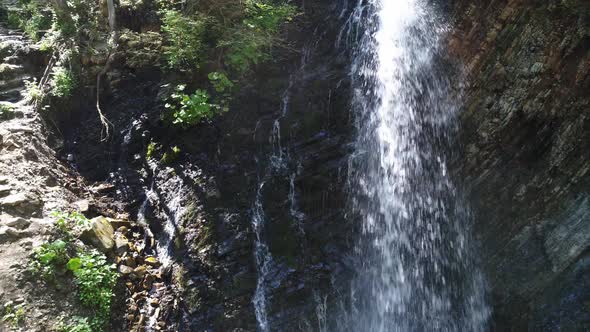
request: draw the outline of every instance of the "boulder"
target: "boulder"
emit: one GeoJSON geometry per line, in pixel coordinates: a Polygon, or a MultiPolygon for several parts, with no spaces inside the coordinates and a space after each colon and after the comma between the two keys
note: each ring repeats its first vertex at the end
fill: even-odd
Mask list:
{"type": "Polygon", "coordinates": [[[144,261],[145,263],[154,267],[156,267],[160,265],[160,263],[157,258],[152,256],[149,256],[144,259],[144,261]]]}
{"type": "Polygon", "coordinates": [[[130,221],[126,220],[119,219],[107,218],[107,219],[111,224],[114,229],[118,229],[122,227],[126,227],[127,229],[131,228],[131,224],[130,221]]]}
{"type": "Polygon", "coordinates": [[[88,212],[90,208],[90,204],[88,200],[84,199],[82,200],[80,200],[73,203],[80,212],[83,213],[88,212]]]}
{"type": "Polygon", "coordinates": [[[0,201],[0,205],[4,208],[9,208],[14,209],[22,213],[31,213],[38,210],[42,204],[38,199],[30,197],[26,194],[21,192],[4,197],[0,201]]]}
{"type": "Polygon", "coordinates": [[[128,275],[132,273],[134,269],[128,266],[124,265],[120,265],[118,269],[121,274],[124,275],[128,275]]]}
{"type": "Polygon", "coordinates": [[[91,224],[90,228],[84,231],[81,236],[82,241],[86,243],[94,246],[101,251],[106,253],[111,251],[115,245],[114,234],[114,230],[107,218],[100,216],[91,219],[91,224]]]}
{"type": "Polygon", "coordinates": [[[11,186],[9,185],[0,185],[0,196],[4,196],[9,194],[11,190],[11,186]]]}
{"type": "Polygon", "coordinates": [[[115,242],[116,252],[120,255],[127,251],[129,248],[129,242],[127,238],[123,235],[122,234],[118,234],[115,238],[115,242]]]}
{"type": "Polygon", "coordinates": [[[15,228],[20,230],[25,229],[29,227],[31,223],[32,222],[28,220],[20,217],[14,217],[10,215],[6,214],[2,214],[1,216],[0,214],[0,225],[3,225],[9,227],[15,228]]]}

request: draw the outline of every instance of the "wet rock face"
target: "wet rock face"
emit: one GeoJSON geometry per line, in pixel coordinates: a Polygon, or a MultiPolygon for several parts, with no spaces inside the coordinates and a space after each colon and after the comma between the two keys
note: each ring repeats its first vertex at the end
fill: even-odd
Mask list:
{"type": "Polygon", "coordinates": [[[590,245],[590,152],[588,148],[590,140],[590,74],[590,32],[588,4],[582,1],[552,1],[542,2],[510,1],[474,2],[456,1],[455,6],[455,29],[449,45],[451,53],[464,62],[467,83],[462,116],[464,155],[458,163],[470,191],[476,229],[482,249],[481,255],[488,274],[494,307],[496,329],[569,330],[581,329],[590,325],[590,314],[582,309],[589,300],[588,279],[587,249],[590,245]]]}
{"type": "Polygon", "coordinates": [[[343,271],[350,229],[344,217],[345,200],[343,192],[351,124],[348,115],[347,60],[334,45],[340,25],[337,17],[339,11],[331,0],[304,4],[305,13],[287,28],[286,37],[291,47],[276,52],[274,61],[258,68],[256,78],[244,83],[229,112],[210,125],[204,124],[188,130],[179,130],[159,121],[162,106],[157,97],[163,77],[114,66],[119,84],[105,91],[103,109],[116,128],[110,142],[100,143],[100,127],[92,105],[75,115],[80,125],[63,128],[67,138],[64,155],[73,154],[75,167],[87,178],[112,182],[116,186],[109,194],[121,201],[132,215],[136,214],[149,190],[153,188],[145,218],[156,238],[164,233],[167,220],[173,220],[174,236],[171,247],[172,268],[162,279],[175,290],[177,304],[159,317],[168,321],[168,330],[256,331],[256,320],[252,300],[257,284],[257,274],[253,246],[252,209],[258,184],[268,166],[270,154],[278,142],[289,160],[284,167],[271,173],[262,193],[268,243],[273,259],[271,276],[267,282],[269,318],[273,330],[313,330],[316,325],[316,304],[332,292],[331,279],[343,271]],[[165,165],[159,162],[162,152],[176,145],[181,151],[176,162],[165,165]],[[147,145],[153,141],[162,147],[150,161],[146,160],[147,145]],[[280,121],[280,141],[269,142],[275,121],[284,113],[280,121]]]}

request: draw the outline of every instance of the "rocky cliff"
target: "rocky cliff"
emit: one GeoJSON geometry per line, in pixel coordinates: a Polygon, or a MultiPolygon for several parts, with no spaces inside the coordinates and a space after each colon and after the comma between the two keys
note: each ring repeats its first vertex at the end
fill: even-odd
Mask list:
{"type": "Polygon", "coordinates": [[[589,7],[585,1],[498,1],[467,3],[455,1],[455,24],[449,51],[465,65],[465,90],[462,120],[464,155],[457,164],[468,188],[472,207],[475,212],[475,231],[482,249],[481,255],[489,280],[494,310],[493,330],[584,330],[590,326],[589,287],[590,203],[589,199],[590,141],[590,42],[589,7]]]}
{"type": "MultiPolygon", "coordinates": [[[[270,330],[295,331],[338,329],[340,308],[349,301],[348,284],[352,275],[352,249],[358,225],[347,213],[347,170],[354,133],[350,105],[351,93],[346,19],[355,3],[327,1],[297,2],[302,12],[284,31],[287,46],[274,51],[272,61],[256,67],[256,76],[245,83],[228,113],[212,122],[181,131],[161,121],[162,99],[171,78],[145,54],[135,51],[161,47],[161,39],[136,40],[123,33],[101,92],[102,108],[114,127],[110,140],[101,141],[101,126],[95,110],[96,90],[92,79],[66,106],[69,112],[49,112],[47,127],[23,102],[14,107],[22,112],[0,125],[1,153],[0,203],[3,211],[0,226],[0,298],[25,300],[18,283],[19,269],[7,257],[26,260],[33,247],[43,238],[50,210],[67,207],[82,197],[105,200],[103,208],[89,214],[111,210],[144,222],[169,254],[171,267],[158,274],[158,291],[138,300],[134,292],[117,292],[126,303],[128,324],[114,319],[117,328],[130,328],[152,317],[163,331],[254,331],[257,325],[253,297],[257,290],[259,269],[255,254],[258,237],[253,221],[260,206],[265,218],[264,240],[272,257],[264,281],[270,330]],[[106,182],[111,189],[96,195],[88,192],[87,185],[106,182]],[[144,311],[144,301],[150,301],[157,310],[144,311]]],[[[582,1],[452,1],[442,5],[449,20],[448,59],[464,71],[454,79],[461,94],[461,156],[455,159],[454,170],[470,200],[481,263],[486,272],[494,314],[490,330],[586,330],[590,325],[590,262],[589,129],[590,53],[589,6],[582,1]]],[[[46,60],[24,52],[20,47],[2,68],[4,101],[21,101],[19,75],[41,76],[46,60]]],[[[139,14],[130,9],[119,13],[120,28],[133,32],[157,32],[159,23],[152,7],[139,14]]],[[[45,301],[26,298],[43,317],[57,315],[45,301]]],[[[81,65],[95,73],[105,60],[82,56],[81,65]]],[[[3,44],[21,41],[4,31],[3,44]]]]}

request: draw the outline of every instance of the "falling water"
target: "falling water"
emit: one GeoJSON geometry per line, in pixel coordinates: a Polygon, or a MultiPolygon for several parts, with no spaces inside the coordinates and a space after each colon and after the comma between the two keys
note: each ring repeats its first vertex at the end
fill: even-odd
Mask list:
{"type": "Polygon", "coordinates": [[[355,278],[351,288],[352,307],[348,324],[351,331],[483,331],[489,313],[484,300],[484,283],[474,264],[472,246],[469,240],[468,214],[450,178],[447,168],[447,156],[454,136],[456,108],[447,75],[440,65],[438,44],[445,31],[427,0],[361,0],[352,14],[345,33],[348,39],[357,41],[352,68],[353,104],[358,135],[350,176],[351,199],[354,213],[362,222],[362,231],[357,246],[358,259],[355,278]]]}
{"type": "MultiPolygon", "coordinates": [[[[267,298],[270,269],[273,263],[273,258],[268,245],[265,232],[266,217],[264,212],[263,191],[266,182],[273,176],[284,177],[284,173],[289,171],[289,164],[293,162],[289,155],[287,147],[282,146],[281,131],[281,121],[285,120],[288,112],[292,90],[303,72],[308,61],[312,47],[318,46],[314,44],[310,47],[304,47],[300,65],[297,71],[290,76],[288,85],[282,96],[280,114],[274,119],[269,138],[270,152],[267,160],[257,160],[257,164],[261,165],[262,171],[259,178],[258,185],[251,214],[251,220],[255,236],[254,254],[258,276],[255,292],[252,301],[259,331],[265,332],[270,330],[268,318],[267,298]]],[[[298,210],[297,198],[294,184],[295,178],[301,171],[301,165],[297,164],[296,168],[289,177],[289,194],[287,198],[290,204],[290,215],[297,224],[298,230],[302,232],[301,223],[305,215],[298,210]]]]}
{"type": "MultiPolygon", "coordinates": [[[[155,253],[160,263],[159,272],[162,275],[166,273],[173,263],[172,249],[174,240],[176,235],[176,225],[179,215],[183,210],[181,197],[177,195],[172,200],[164,202],[166,214],[162,229],[155,240],[156,247],[155,253]]],[[[153,238],[153,234],[150,229],[150,223],[147,217],[149,207],[162,203],[156,192],[155,187],[158,171],[157,164],[148,163],[151,169],[152,177],[151,183],[145,194],[145,198],[139,209],[137,216],[137,220],[140,225],[144,226],[147,234],[151,238],[153,238]]],[[[153,285],[148,294],[148,298],[140,312],[148,317],[145,329],[148,332],[157,330],[158,316],[160,309],[151,305],[152,299],[157,299],[162,296],[161,291],[163,290],[153,285]]]]}

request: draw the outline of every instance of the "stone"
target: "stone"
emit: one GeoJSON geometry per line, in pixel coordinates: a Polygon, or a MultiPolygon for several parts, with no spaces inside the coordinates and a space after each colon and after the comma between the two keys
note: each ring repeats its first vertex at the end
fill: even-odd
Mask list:
{"type": "Polygon", "coordinates": [[[120,265],[118,269],[121,274],[126,275],[130,275],[134,270],[133,268],[125,265],[120,265]]]}
{"type": "Polygon", "coordinates": [[[85,243],[90,244],[94,246],[101,251],[106,253],[111,251],[115,245],[114,236],[114,230],[110,223],[105,217],[99,216],[91,219],[91,225],[90,229],[84,231],[80,237],[85,243]]]}
{"type": "Polygon", "coordinates": [[[150,290],[152,287],[153,283],[155,279],[155,278],[153,275],[149,274],[147,274],[142,284],[142,287],[146,290],[150,290]]]}
{"type": "Polygon", "coordinates": [[[90,205],[89,201],[85,199],[84,199],[73,203],[80,212],[84,213],[89,211],[90,205]]]}
{"type": "Polygon", "coordinates": [[[141,265],[137,267],[133,270],[133,276],[137,277],[139,279],[143,278],[147,271],[146,266],[142,265],[141,265]]]}
{"type": "Polygon", "coordinates": [[[122,254],[128,250],[129,246],[129,242],[127,238],[123,235],[121,234],[117,234],[119,235],[115,236],[115,245],[116,251],[118,254],[122,254]]]}
{"type": "Polygon", "coordinates": [[[0,196],[3,196],[9,194],[11,190],[11,186],[9,185],[0,185],[0,196]]]}
{"type": "Polygon", "coordinates": [[[0,214],[0,225],[3,225],[9,227],[15,228],[20,230],[25,229],[29,227],[31,223],[31,221],[20,217],[14,217],[10,215],[6,214],[2,214],[1,216],[0,214]]]}
{"type": "Polygon", "coordinates": [[[250,290],[255,288],[256,286],[257,280],[257,276],[254,274],[250,272],[244,271],[238,273],[233,276],[233,284],[236,289],[245,290],[250,290]]]}
{"type": "Polygon", "coordinates": [[[6,197],[4,198],[0,201],[0,205],[5,206],[12,207],[24,204],[25,203],[29,200],[25,193],[18,193],[6,197]]]}
{"type": "Polygon", "coordinates": [[[137,265],[133,257],[129,256],[128,256],[123,259],[123,260],[126,265],[131,267],[134,268],[137,266],[137,265]]]}
{"type": "Polygon", "coordinates": [[[112,191],[115,188],[114,185],[105,183],[103,183],[96,186],[90,188],[91,191],[99,193],[104,193],[112,191]]]}
{"type": "Polygon", "coordinates": [[[130,221],[126,220],[119,219],[107,218],[109,222],[110,222],[114,229],[118,229],[122,227],[125,227],[129,229],[131,226],[131,225],[130,221]]]}
{"type": "Polygon", "coordinates": [[[149,256],[145,258],[144,261],[146,264],[156,267],[160,265],[160,263],[157,258],[152,256],[149,256]]]}
{"type": "Polygon", "coordinates": [[[29,197],[27,194],[21,192],[7,196],[0,200],[0,205],[4,208],[11,208],[16,210],[22,213],[28,214],[32,214],[40,208],[42,204],[38,199],[29,197]]]}

